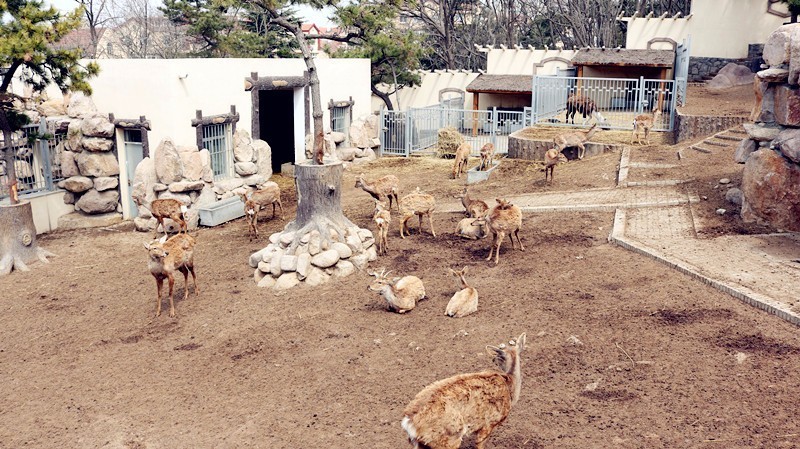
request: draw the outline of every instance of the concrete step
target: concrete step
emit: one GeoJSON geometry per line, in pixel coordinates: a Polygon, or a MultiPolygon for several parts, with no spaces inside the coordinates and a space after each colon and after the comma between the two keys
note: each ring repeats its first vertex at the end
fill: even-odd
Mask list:
{"type": "Polygon", "coordinates": [[[712,153],[712,150],[707,148],[702,147],[698,145],[693,145],[688,148],[690,148],[696,151],[708,154],[712,153]]]}
{"type": "Polygon", "coordinates": [[[727,140],[732,141],[739,142],[744,139],[742,138],[744,137],[722,134],[718,134],[713,137],[715,138],[723,140],[727,140]]]}
{"type": "Polygon", "coordinates": [[[722,142],[709,139],[702,141],[703,144],[708,145],[723,147],[727,147],[731,146],[730,142],[722,142]]]}

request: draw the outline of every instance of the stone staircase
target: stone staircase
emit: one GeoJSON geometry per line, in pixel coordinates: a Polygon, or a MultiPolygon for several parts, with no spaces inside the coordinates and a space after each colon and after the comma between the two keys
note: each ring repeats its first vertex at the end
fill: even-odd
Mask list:
{"type": "Polygon", "coordinates": [[[735,126],[710,136],[699,142],[690,146],[689,148],[703,153],[710,154],[716,150],[727,149],[731,149],[735,150],[739,143],[747,137],[747,133],[741,125],[735,126]]]}

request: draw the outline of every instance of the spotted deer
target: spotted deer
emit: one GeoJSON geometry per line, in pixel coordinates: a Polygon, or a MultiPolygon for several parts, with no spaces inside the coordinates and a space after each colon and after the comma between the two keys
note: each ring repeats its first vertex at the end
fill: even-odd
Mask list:
{"type": "Polygon", "coordinates": [[[463,143],[456,149],[453,170],[453,179],[458,179],[462,174],[466,172],[469,156],[471,152],[471,146],[467,143],[463,143]]]}
{"type": "Polygon", "coordinates": [[[169,289],[170,317],[176,317],[173,292],[175,271],[180,272],[184,275],[185,293],[183,298],[184,302],[188,298],[189,292],[188,276],[191,272],[194,284],[195,295],[199,294],[194,267],[194,250],[197,238],[185,233],[176,235],[168,239],[164,238],[150,243],[143,243],[149,254],[148,267],[157,284],[157,302],[156,317],[161,316],[162,306],[162,290],[164,278],[168,280],[169,289]]]}
{"type": "Polygon", "coordinates": [[[455,277],[458,290],[451,298],[446,307],[445,315],[457,318],[469,315],[477,311],[478,305],[478,293],[476,289],[468,285],[465,279],[467,268],[466,266],[458,271],[451,269],[449,271],[451,275],[455,277]]]}
{"type": "Polygon", "coordinates": [[[421,193],[417,186],[416,191],[404,197],[402,200],[400,223],[400,236],[404,239],[406,233],[410,235],[410,233],[407,222],[416,214],[419,218],[419,231],[422,232],[422,223],[424,214],[428,216],[431,229],[431,234],[436,238],[432,220],[432,214],[435,208],[435,198],[431,195],[425,193],[421,193]]]}
{"type": "Polygon", "coordinates": [[[480,160],[479,171],[484,171],[489,170],[492,166],[495,150],[495,146],[491,143],[487,143],[481,148],[480,153],[480,160]]]}
{"type": "Polygon", "coordinates": [[[499,253],[501,245],[507,234],[512,242],[512,249],[515,248],[514,236],[516,236],[521,251],[525,251],[518,234],[522,224],[522,218],[521,209],[507,201],[500,199],[496,199],[498,204],[493,208],[482,218],[475,220],[472,224],[477,225],[486,224],[493,235],[493,240],[489,254],[485,260],[490,261],[493,253],[496,249],[495,260],[495,265],[499,264],[499,253]]]}
{"type": "Polygon", "coordinates": [[[376,201],[386,201],[388,198],[389,210],[391,210],[393,200],[397,205],[399,211],[400,208],[400,202],[398,197],[399,193],[399,179],[394,175],[388,175],[371,181],[367,181],[362,174],[356,177],[355,187],[362,189],[373,197],[376,201]]]}
{"type": "Polygon", "coordinates": [[[554,138],[554,147],[559,153],[570,147],[578,147],[578,159],[582,159],[585,155],[585,148],[584,144],[597,132],[600,131],[595,123],[587,131],[576,131],[560,134],[554,138]]]}
{"type": "Polygon", "coordinates": [[[483,215],[488,210],[488,206],[485,201],[470,198],[468,191],[468,188],[465,187],[463,191],[459,194],[453,197],[461,199],[462,205],[463,205],[468,216],[472,218],[476,218],[483,215]]]}
{"type": "Polygon", "coordinates": [[[152,216],[157,220],[155,230],[154,238],[158,236],[158,226],[160,225],[165,235],[168,235],[166,227],[164,223],[164,219],[168,218],[179,224],[179,234],[181,231],[188,232],[188,228],[185,216],[189,209],[181,202],[175,199],[156,199],[149,203],[145,202],[141,197],[133,196],[134,203],[147,209],[151,212],[152,216]]]}
{"type": "Polygon", "coordinates": [[[368,272],[368,274],[377,278],[367,287],[371,291],[380,293],[387,302],[390,310],[402,314],[414,309],[419,301],[426,297],[425,289],[421,279],[415,276],[409,276],[389,278],[389,273],[385,268],[378,272],[368,272]]]}
{"type": "Polygon", "coordinates": [[[654,125],[654,123],[660,120],[662,113],[657,107],[652,114],[641,114],[636,116],[633,122],[633,130],[631,138],[631,144],[633,144],[636,138],[637,143],[641,144],[641,140],[639,138],[639,132],[643,131],[645,143],[646,145],[650,145],[649,134],[654,125]]]}
{"type": "Polygon", "coordinates": [[[388,249],[388,231],[391,220],[390,210],[385,207],[384,203],[377,200],[375,200],[376,205],[375,209],[375,213],[373,217],[376,227],[378,254],[385,255],[388,249]]]}

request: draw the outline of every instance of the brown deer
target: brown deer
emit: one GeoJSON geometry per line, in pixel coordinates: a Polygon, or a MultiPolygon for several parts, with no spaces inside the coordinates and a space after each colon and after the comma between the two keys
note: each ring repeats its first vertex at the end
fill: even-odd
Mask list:
{"type": "Polygon", "coordinates": [[[509,341],[508,345],[487,346],[487,351],[494,356],[494,362],[498,369],[466,374],[461,374],[437,381],[421,390],[405,408],[401,424],[414,448],[445,449],[459,449],[464,436],[475,434],[475,449],[484,449],[487,440],[494,429],[506,419],[511,409],[519,399],[522,379],[520,354],[524,348],[527,334],[523,333],[515,340],[509,341]]]}
{"type": "Polygon", "coordinates": [[[387,302],[390,310],[402,314],[414,309],[418,301],[426,297],[424,286],[421,280],[415,276],[411,276],[388,278],[389,273],[385,268],[378,272],[368,272],[368,274],[377,278],[367,287],[371,291],[376,292],[381,294],[387,302]]]}
{"type": "Polygon", "coordinates": [[[550,182],[552,183],[553,179],[554,169],[557,164],[563,160],[566,160],[566,156],[561,153],[555,148],[547,150],[544,155],[545,173],[545,182],[547,182],[549,173],[550,182]]]}
{"type": "Polygon", "coordinates": [[[471,146],[467,143],[462,143],[456,150],[453,168],[453,179],[458,179],[461,174],[465,172],[468,165],[468,161],[471,150],[471,146]]]}
{"type": "Polygon", "coordinates": [[[389,206],[389,210],[391,210],[393,200],[397,205],[399,211],[400,208],[400,202],[398,197],[399,193],[399,181],[396,175],[388,175],[375,180],[371,182],[364,179],[363,174],[356,177],[355,188],[361,188],[375,199],[382,202],[388,200],[389,206]]]}
{"type": "Polygon", "coordinates": [[[487,143],[481,148],[480,153],[480,160],[479,171],[489,170],[492,166],[495,150],[495,146],[491,143],[487,143]]]}
{"type": "Polygon", "coordinates": [[[372,220],[376,223],[378,254],[386,255],[388,248],[388,231],[391,220],[390,210],[386,208],[384,204],[377,200],[375,200],[376,204],[375,213],[372,220]]]}
{"type": "Polygon", "coordinates": [[[588,122],[588,117],[593,116],[597,122],[605,122],[606,120],[597,109],[596,104],[591,98],[572,92],[568,97],[566,105],[566,113],[565,122],[570,124],[570,119],[572,120],[572,124],[574,124],[574,117],[576,112],[580,112],[583,117],[583,126],[588,122]]]}
{"type": "Polygon", "coordinates": [[[404,233],[411,234],[407,222],[416,214],[419,218],[419,231],[422,232],[422,228],[423,214],[428,216],[431,229],[431,234],[436,238],[432,220],[432,214],[435,208],[435,200],[433,196],[425,193],[421,193],[418,186],[415,192],[405,196],[402,200],[400,223],[400,232],[401,238],[405,238],[404,233]]]}
{"type": "Polygon", "coordinates": [[[158,236],[158,226],[160,225],[166,236],[168,235],[166,227],[164,223],[164,218],[168,218],[179,224],[179,233],[182,231],[188,232],[188,227],[185,219],[185,215],[188,209],[183,203],[175,199],[157,199],[147,204],[141,197],[134,196],[133,198],[135,205],[144,207],[150,211],[152,215],[157,221],[154,231],[154,238],[158,236]]]}
{"type": "Polygon", "coordinates": [[[492,257],[492,253],[496,250],[495,259],[495,265],[499,264],[499,255],[500,247],[507,234],[512,242],[512,249],[515,248],[514,236],[516,236],[521,251],[525,251],[518,234],[522,224],[522,216],[520,208],[502,199],[496,199],[498,204],[493,208],[482,218],[476,220],[472,223],[477,226],[486,224],[493,235],[493,242],[488,256],[485,260],[490,261],[492,257]]]}
{"type": "Polygon", "coordinates": [[[459,290],[455,293],[447,304],[445,314],[448,316],[458,318],[469,315],[477,311],[478,305],[478,293],[476,289],[468,285],[464,277],[468,268],[465,266],[462,270],[458,271],[450,269],[450,274],[456,278],[456,283],[459,290]]]}
{"type": "Polygon", "coordinates": [[[631,138],[631,144],[633,144],[636,138],[637,143],[641,144],[641,140],[639,140],[639,132],[643,131],[645,142],[646,145],[650,145],[649,136],[650,131],[654,125],[655,122],[660,120],[662,113],[657,107],[652,114],[640,114],[635,117],[633,123],[633,130],[631,138]]]}
{"type": "Polygon", "coordinates": [[[177,270],[184,275],[185,288],[184,301],[188,298],[189,291],[188,274],[191,273],[194,283],[195,296],[199,293],[195,276],[193,253],[196,242],[196,238],[188,234],[178,234],[168,239],[164,237],[158,241],[143,244],[149,254],[148,268],[156,281],[158,294],[157,303],[156,317],[161,316],[162,304],[162,289],[164,278],[168,279],[169,289],[170,317],[176,317],[173,292],[174,284],[174,275],[177,270]]]}
{"type": "Polygon", "coordinates": [[[558,135],[554,138],[554,147],[559,153],[564,151],[564,149],[571,147],[578,147],[578,159],[583,159],[585,152],[585,148],[584,144],[597,132],[600,131],[595,122],[587,131],[576,131],[565,133],[558,135]]]}
{"type": "Polygon", "coordinates": [[[469,197],[468,188],[465,187],[463,191],[459,194],[453,197],[461,199],[462,205],[463,205],[468,216],[472,218],[476,218],[481,216],[485,214],[488,209],[488,205],[482,200],[472,199],[469,197]]]}
{"type": "Polygon", "coordinates": [[[282,208],[280,188],[276,182],[268,181],[262,185],[260,189],[253,192],[248,196],[247,193],[239,193],[238,195],[244,203],[244,210],[248,220],[251,242],[254,236],[258,240],[258,230],[257,228],[259,212],[266,209],[271,204],[273,212],[272,219],[276,217],[276,207],[280,209],[280,214],[277,218],[282,218],[283,209],[282,208]]]}

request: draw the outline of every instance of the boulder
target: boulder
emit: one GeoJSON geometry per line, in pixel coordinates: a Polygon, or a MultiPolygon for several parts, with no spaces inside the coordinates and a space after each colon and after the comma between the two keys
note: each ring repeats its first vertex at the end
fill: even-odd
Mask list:
{"type": "Polygon", "coordinates": [[[255,174],[258,172],[258,167],[255,163],[251,162],[235,162],[234,165],[235,172],[240,176],[247,176],[255,174]]]}
{"type": "Polygon", "coordinates": [[[363,120],[356,120],[351,123],[349,130],[350,145],[361,148],[366,148],[371,146],[371,140],[372,136],[370,135],[365,123],[363,120]]]}
{"type": "Polygon", "coordinates": [[[103,213],[116,212],[119,201],[119,193],[115,190],[111,190],[103,192],[99,192],[94,189],[90,189],[80,197],[80,198],[75,204],[78,209],[87,214],[99,214],[103,213]]]}
{"type": "Polygon", "coordinates": [[[157,193],[167,191],[169,188],[169,186],[165,184],[159,183],[154,183],[152,186],[152,190],[157,193]]]}
{"type": "Polygon", "coordinates": [[[762,149],[752,153],[745,164],[741,189],[743,193],[743,200],[741,214],[743,220],[747,222],[766,222],[774,227],[791,231],[800,231],[800,191],[797,187],[800,183],[800,166],[789,161],[773,150],[767,149],[762,149]]]}
{"type": "MultiPolygon", "coordinates": [[[[153,159],[146,157],[136,166],[132,187],[131,196],[135,197],[142,198],[148,203],[157,198],[152,186],[157,183],[157,176],[155,171],[153,159]]],[[[139,207],[139,213],[141,216],[146,209],[143,207],[139,207]]],[[[146,215],[149,216],[149,210],[146,215]]]]}
{"type": "Polygon", "coordinates": [[[751,153],[757,149],[758,145],[756,141],[749,139],[743,139],[739,144],[735,152],[734,157],[734,161],[738,163],[744,164],[751,153]]]}
{"type": "Polygon", "coordinates": [[[71,192],[68,191],[64,193],[63,200],[64,204],[74,204],[75,202],[75,195],[71,192]]]}
{"type": "Polygon", "coordinates": [[[169,191],[165,191],[158,194],[158,199],[174,199],[180,201],[184,205],[188,207],[192,202],[190,196],[186,194],[182,193],[174,193],[169,191]]]}
{"type": "Polygon", "coordinates": [[[250,145],[253,141],[249,133],[243,129],[239,129],[234,133],[233,138],[233,144],[234,148],[242,146],[250,145]]]}
{"type": "Polygon", "coordinates": [[[380,117],[376,114],[371,114],[366,117],[365,122],[365,128],[368,132],[368,136],[373,139],[378,138],[379,136],[380,125],[379,123],[380,117]]]}
{"type": "Polygon", "coordinates": [[[86,117],[82,120],[81,131],[84,136],[91,137],[113,138],[115,134],[115,125],[109,121],[108,117],[99,114],[86,117]]]}
{"type": "Polygon", "coordinates": [[[203,161],[203,157],[199,151],[188,151],[182,152],[179,147],[179,155],[181,162],[183,179],[190,181],[198,181],[203,180],[204,170],[203,161]]]}
{"type": "Polygon", "coordinates": [[[225,179],[214,182],[214,191],[220,194],[224,192],[230,191],[240,187],[243,185],[243,180],[240,178],[228,178],[230,179],[225,179]]]}
{"type": "Polygon", "coordinates": [[[311,260],[311,264],[317,267],[322,268],[326,268],[334,266],[338,262],[340,258],[339,252],[333,249],[328,249],[330,250],[323,251],[318,254],[313,256],[311,260]]]}
{"type": "Polygon", "coordinates": [[[311,265],[311,255],[307,253],[303,253],[297,256],[296,272],[297,272],[299,279],[303,280],[308,276],[311,265]]]}
{"type": "Polygon", "coordinates": [[[783,83],[787,81],[789,72],[788,69],[780,68],[768,68],[770,69],[763,70],[756,73],[757,78],[762,81],[766,82],[779,83],[783,83]]]}
{"type": "Polygon", "coordinates": [[[211,166],[211,159],[210,152],[206,149],[201,149],[199,153],[202,166],[202,172],[201,179],[206,182],[214,182],[214,177],[213,169],[211,166]]]}
{"type": "Polygon", "coordinates": [[[780,150],[783,156],[796,163],[800,163],[800,128],[788,128],[781,131],[778,135],[772,142],[772,146],[776,149],[780,150]]]}
{"type": "Polygon", "coordinates": [[[83,135],[81,131],[82,125],[83,120],[74,120],[69,123],[67,130],[67,136],[65,143],[66,149],[76,153],[80,153],[83,149],[81,145],[81,142],[83,138],[83,135]]]}
{"type": "Polygon", "coordinates": [[[275,278],[270,275],[265,275],[259,280],[257,286],[261,288],[272,288],[275,286],[276,282],[275,278]]]}
{"type": "Polygon", "coordinates": [[[75,193],[79,193],[87,191],[93,187],[93,182],[90,178],[82,176],[73,176],[62,181],[59,186],[71,192],[75,193]]]}
{"type": "Polygon", "coordinates": [[[781,128],[776,126],[759,123],[744,123],[743,126],[750,139],[757,141],[770,141],[776,138],[781,130],[781,128]]]}
{"type": "Polygon", "coordinates": [[[800,126],[800,92],[797,87],[791,87],[784,84],[776,87],[774,93],[774,102],[773,106],[774,120],[778,123],[785,126],[791,126],[795,127],[800,126]]]}
{"type": "Polygon", "coordinates": [[[766,81],[754,80],[754,86],[755,102],[751,113],[750,120],[754,122],[766,122],[770,123],[775,121],[774,113],[775,93],[775,85],[772,84],[766,81]]]}
{"type": "Polygon", "coordinates": [[[762,56],[766,64],[776,68],[789,63],[790,59],[790,55],[792,28],[790,25],[784,25],[772,32],[765,42],[762,56]]]}
{"type": "Polygon", "coordinates": [[[84,137],[81,141],[81,146],[84,150],[96,152],[106,152],[111,150],[114,148],[114,144],[113,140],[107,138],[89,137],[84,137]]]}
{"type": "Polygon", "coordinates": [[[119,181],[117,177],[98,177],[93,179],[94,189],[100,192],[108,190],[115,189],[119,186],[119,181]]]}
{"type": "Polygon", "coordinates": [[[312,266],[309,270],[308,274],[305,280],[306,284],[313,287],[323,284],[329,281],[331,277],[323,270],[319,268],[312,266]]]}
{"type": "Polygon", "coordinates": [[[352,256],[353,252],[351,248],[347,244],[339,242],[336,242],[331,245],[331,249],[334,250],[338,253],[340,259],[346,259],[352,256]]]}
{"type": "Polygon", "coordinates": [[[733,187],[726,191],[726,200],[731,203],[737,205],[741,206],[743,194],[740,188],[733,187]]]}
{"type": "Polygon", "coordinates": [[[60,155],[60,162],[61,172],[62,176],[66,177],[79,176],[79,170],[77,164],[75,160],[75,153],[69,151],[63,150],[60,155]]]}
{"type": "Polygon", "coordinates": [[[256,187],[266,182],[265,177],[259,174],[253,174],[255,175],[245,176],[241,178],[245,186],[256,187]]]}
{"type": "Polygon", "coordinates": [[[338,144],[344,142],[347,135],[343,132],[331,132],[329,135],[332,140],[333,140],[334,144],[338,144]]]}
{"type": "Polygon", "coordinates": [[[91,98],[80,92],[73,92],[70,97],[66,112],[69,117],[76,118],[93,115],[97,113],[97,109],[91,98]]]}
{"type": "Polygon", "coordinates": [[[159,144],[154,153],[154,162],[159,182],[169,185],[173,182],[177,182],[181,180],[183,176],[182,171],[182,164],[180,156],[174,143],[170,138],[165,138],[159,144]]]}
{"type": "Polygon", "coordinates": [[[719,90],[742,85],[748,85],[753,83],[754,75],[752,71],[746,66],[730,62],[726,65],[710,80],[706,84],[707,88],[714,90],[719,90]]]}
{"type": "Polygon", "coordinates": [[[280,261],[280,267],[281,271],[285,272],[296,271],[298,263],[298,257],[294,255],[284,254],[280,261]]]}
{"type": "Polygon", "coordinates": [[[178,145],[177,148],[178,152],[182,154],[185,153],[195,153],[199,152],[199,148],[195,145],[178,145]]]}
{"type": "Polygon", "coordinates": [[[355,155],[356,149],[351,147],[349,148],[341,148],[337,150],[337,155],[340,160],[348,162],[355,160],[355,155]]]}
{"type": "Polygon", "coordinates": [[[119,175],[119,165],[117,159],[113,153],[93,153],[81,152],[76,155],[75,158],[80,174],[84,176],[97,177],[112,176],[119,175]]]}
{"type": "Polygon", "coordinates": [[[174,182],[169,185],[169,192],[179,193],[202,190],[206,184],[202,181],[180,181],[178,182],[174,182]]]}
{"type": "Polygon", "coordinates": [[[62,99],[51,99],[53,100],[48,100],[37,106],[37,111],[42,115],[47,117],[62,116],[67,114],[67,106],[62,99]]]}
{"type": "Polygon", "coordinates": [[[353,263],[347,260],[341,260],[336,264],[336,268],[334,274],[339,277],[346,277],[355,272],[355,267],[353,263]]]}
{"type": "Polygon", "coordinates": [[[268,179],[270,178],[273,172],[272,169],[271,148],[267,142],[262,140],[254,140],[252,143],[256,155],[258,168],[258,173],[268,179]]]}

